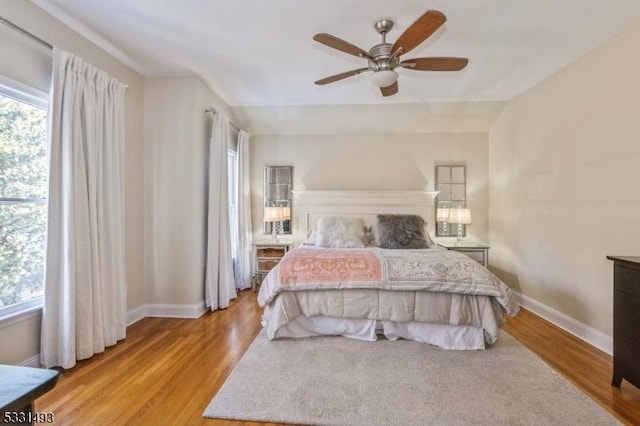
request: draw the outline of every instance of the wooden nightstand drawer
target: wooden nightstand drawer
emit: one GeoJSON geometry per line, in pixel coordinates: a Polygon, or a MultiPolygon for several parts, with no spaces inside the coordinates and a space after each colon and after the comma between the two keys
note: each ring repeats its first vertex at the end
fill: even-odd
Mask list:
{"type": "Polygon", "coordinates": [[[258,259],[256,268],[257,272],[268,272],[279,263],[279,259],[277,260],[264,260],[258,259]]]}
{"type": "Polygon", "coordinates": [[[275,258],[279,259],[283,257],[286,252],[287,251],[285,247],[258,247],[256,250],[256,254],[257,258],[275,258]]]}

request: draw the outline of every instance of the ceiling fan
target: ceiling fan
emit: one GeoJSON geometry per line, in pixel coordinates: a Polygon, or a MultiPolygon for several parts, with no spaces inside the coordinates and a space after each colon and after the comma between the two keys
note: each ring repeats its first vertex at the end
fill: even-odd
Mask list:
{"type": "Polygon", "coordinates": [[[458,71],[464,68],[468,62],[468,58],[448,57],[436,57],[414,58],[401,61],[399,56],[409,52],[423,42],[445,23],[446,17],[441,11],[429,10],[407,28],[393,44],[386,42],[386,35],[392,28],[394,24],[391,20],[383,19],[376,22],[374,26],[376,30],[382,37],[382,43],[373,46],[368,52],[335,36],[325,33],[316,34],[312,39],[333,48],[352,55],[368,59],[368,67],[341,73],[324,78],[315,82],[316,85],[323,85],[344,79],[364,72],[371,71],[370,78],[373,84],[379,87],[383,96],[390,96],[398,92],[398,85],[397,80],[399,76],[394,69],[398,67],[420,71],[458,71]]]}

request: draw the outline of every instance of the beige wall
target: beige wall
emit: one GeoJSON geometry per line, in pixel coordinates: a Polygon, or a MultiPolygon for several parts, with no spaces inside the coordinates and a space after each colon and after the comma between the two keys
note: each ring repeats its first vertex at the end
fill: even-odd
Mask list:
{"type": "Polygon", "coordinates": [[[510,102],[491,130],[489,140],[490,230],[491,257],[494,270],[518,291],[605,334],[612,335],[612,263],[604,257],[609,254],[640,255],[640,192],[636,189],[640,178],[640,83],[637,76],[640,65],[640,24],[636,24],[535,87],[510,102]]]}
{"type": "Polygon", "coordinates": [[[196,77],[169,77],[165,78],[146,78],[144,99],[147,206],[147,274],[151,291],[150,304],[183,305],[194,305],[202,302],[204,298],[203,290],[206,228],[206,171],[209,122],[204,110],[211,106],[228,114],[229,107],[196,77]]]}
{"type": "MultiPolygon", "coordinates": [[[[111,56],[52,17],[29,1],[1,0],[0,5],[0,15],[66,51],[76,54],[128,85],[126,100],[125,192],[126,260],[126,277],[128,286],[127,305],[131,310],[147,302],[143,264],[144,253],[143,152],[142,102],[143,98],[143,78],[130,68],[111,56]]],[[[0,74],[48,92],[51,75],[51,51],[14,31],[0,24],[0,74]]],[[[23,361],[39,353],[39,331],[40,315],[0,328],[0,341],[12,343],[0,345],[0,363],[15,363],[23,361]]]]}
{"type": "Polygon", "coordinates": [[[262,225],[263,185],[263,168],[267,165],[290,165],[294,167],[294,190],[434,190],[435,164],[463,164],[467,166],[468,182],[468,203],[473,213],[473,223],[468,229],[470,238],[486,241],[488,237],[488,162],[487,133],[378,133],[372,134],[298,135],[252,136],[250,143],[253,220],[254,238],[261,238],[262,225]]]}

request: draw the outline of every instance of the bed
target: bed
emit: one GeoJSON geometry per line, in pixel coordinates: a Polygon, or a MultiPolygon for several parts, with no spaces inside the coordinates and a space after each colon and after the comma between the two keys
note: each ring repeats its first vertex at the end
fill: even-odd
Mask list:
{"type": "Polygon", "coordinates": [[[258,295],[259,304],[264,308],[263,323],[269,339],[296,338],[324,335],[336,335],[371,341],[383,334],[388,340],[410,339],[438,346],[444,349],[471,350],[483,349],[496,342],[505,315],[517,315],[518,305],[511,290],[485,267],[463,254],[439,248],[429,237],[429,229],[424,227],[426,220],[431,217],[434,193],[420,192],[305,191],[295,194],[294,201],[298,215],[294,223],[294,236],[297,244],[264,279],[258,295]],[[367,235],[366,230],[375,230],[375,239],[367,235]],[[417,234],[424,230],[422,239],[417,234]]]}

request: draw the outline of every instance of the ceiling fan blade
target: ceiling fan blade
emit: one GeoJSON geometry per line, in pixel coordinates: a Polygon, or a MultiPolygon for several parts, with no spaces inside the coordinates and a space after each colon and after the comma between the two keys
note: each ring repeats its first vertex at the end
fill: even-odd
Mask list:
{"type": "Polygon", "coordinates": [[[360,68],[362,69],[357,69],[330,76],[315,82],[316,85],[323,85],[337,81],[348,77],[356,75],[369,70],[369,68],[360,68]]]}
{"type": "Polygon", "coordinates": [[[466,67],[468,63],[468,58],[446,57],[429,57],[425,58],[418,58],[408,59],[401,62],[400,66],[411,70],[428,71],[458,71],[466,67]]]}
{"type": "Polygon", "coordinates": [[[393,45],[391,51],[395,53],[400,48],[402,48],[401,54],[405,54],[416,47],[424,41],[438,29],[443,25],[446,20],[445,15],[441,12],[434,10],[429,10],[419,18],[408,28],[403,32],[393,45]]]}
{"type": "Polygon", "coordinates": [[[392,84],[392,85],[385,87],[381,87],[380,89],[383,96],[386,97],[396,94],[398,91],[398,83],[397,81],[392,84]]]}
{"type": "Polygon", "coordinates": [[[325,33],[319,33],[314,36],[313,39],[318,42],[326,45],[333,48],[352,55],[360,57],[370,57],[369,53],[358,47],[352,44],[332,35],[325,33]]]}

